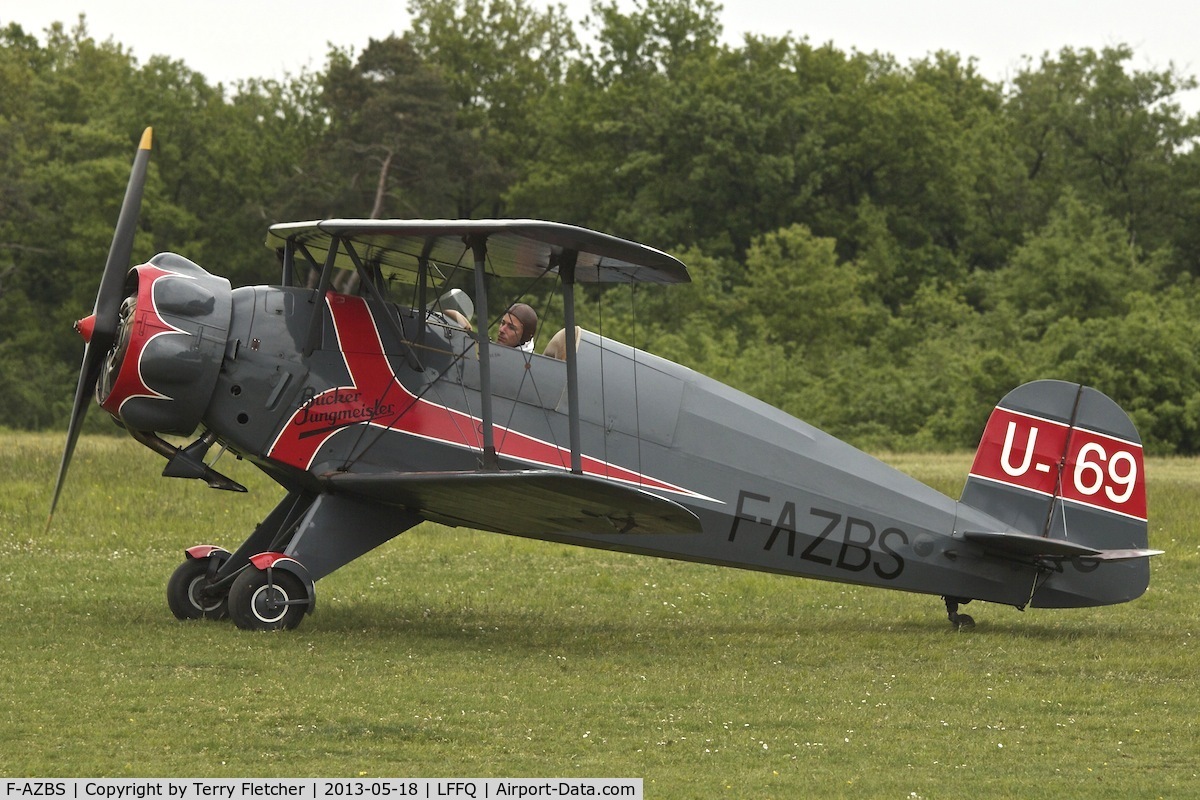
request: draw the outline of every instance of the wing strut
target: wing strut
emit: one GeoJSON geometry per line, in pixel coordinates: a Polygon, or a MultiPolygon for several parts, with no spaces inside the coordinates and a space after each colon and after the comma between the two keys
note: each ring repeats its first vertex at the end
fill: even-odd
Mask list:
{"type": "Polygon", "coordinates": [[[579,395],[576,338],[574,334],[576,327],[574,301],[575,271],[578,255],[578,250],[563,250],[559,270],[563,288],[567,379],[569,438],[571,454],[571,471],[575,474],[582,474],[579,395]]]}
{"type": "Polygon", "coordinates": [[[435,242],[434,237],[427,237],[418,260],[418,307],[420,316],[417,327],[417,349],[423,349],[425,345],[426,325],[429,313],[427,294],[430,264],[429,257],[435,242]]]}
{"type": "Polygon", "coordinates": [[[321,271],[317,288],[310,302],[314,305],[307,337],[304,353],[304,358],[310,358],[321,342],[323,314],[319,308],[332,283],[332,276],[336,261],[336,257],[340,246],[340,241],[339,237],[333,237],[323,267],[321,271]]]}
{"type": "Polygon", "coordinates": [[[483,443],[483,469],[494,471],[500,469],[494,441],[491,375],[488,323],[490,316],[486,285],[486,272],[487,238],[486,234],[474,234],[467,237],[467,241],[473,252],[475,272],[477,317],[476,341],[478,345],[481,388],[481,415],[483,443]]]}

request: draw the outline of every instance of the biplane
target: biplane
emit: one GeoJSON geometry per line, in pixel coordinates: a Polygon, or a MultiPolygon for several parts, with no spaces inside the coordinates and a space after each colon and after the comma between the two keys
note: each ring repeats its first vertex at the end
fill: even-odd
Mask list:
{"type": "Polygon", "coordinates": [[[684,263],[652,247],[575,226],[535,220],[323,220],[272,225],[265,240],[283,268],[279,284],[238,288],[178,254],[164,253],[128,270],[150,145],[148,129],[138,151],[92,315],[76,324],[87,344],[51,507],[53,515],[91,397],[137,441],[167,459],[163,476],[197,479],[219,490],[245,491],[207,461],[214,446],[249,461],[280,485],[283,498],[239,546],[192,545],[167,584],[168,606],[179,619],[231,617],[241,629],[295,628],[316,606],[315,582],[423,521],[637,554],[888,588],[941,597],[953,626],[974,625],[960,605],[976,599],[1023,608],[1108,605],[1140,597],[1150,577],[1142,442],[1125,412],[1099,391],[1079,384],[1044,380],[1022,385],[1003,398],[990,416],[960,499],[954,500],[806,423],[683,366],[586,330],[576,322],[576,287],[591,283],[681,283],[690,279],[684,263]],[[488,324],[502,307],[487,295],[496,276],[553,278],[561,288],[564,326],[540,351],[524,352],[488,341],[488,324]],[[457,310],[477,320],[477,332],[452,323],[442,303],[467,296],[457,310]],[[449,275],[466,272],[475,294],[445,291],[449,275]]]}

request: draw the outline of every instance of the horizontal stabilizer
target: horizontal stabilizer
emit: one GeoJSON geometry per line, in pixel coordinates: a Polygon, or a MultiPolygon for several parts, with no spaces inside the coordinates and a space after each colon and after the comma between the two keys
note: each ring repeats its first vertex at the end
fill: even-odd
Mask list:
{"type": "Polygon", "coordinates": [[[642,490],[593,477],[557,471],[523,470],[515,471],[352,473],[330,473],[321,478],[330,490],[391,505],[441,523],[519,535],[560,534],[669,534],[700,533],[698,517],[682,505],[642,490]]]}
{"type": "Polygon", "coordinates": [[[1161,554],[1161,550],[1131,548],[1102,550],[1059,539],[1013,532],[968,532],[960,534],[963,539],[977,543],[989,549],[1020,558],[1061,559],[1078,557],[1101,561],[1118,561],[1149,557],[1161,554]]]}

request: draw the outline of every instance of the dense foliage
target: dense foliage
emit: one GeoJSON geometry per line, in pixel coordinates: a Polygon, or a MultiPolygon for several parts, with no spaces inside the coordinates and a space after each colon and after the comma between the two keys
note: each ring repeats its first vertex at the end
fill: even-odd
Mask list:
{"type": "Polygon", "coordinates": [[[1131,48],[1067,49],[1030,60],[1004,85],[980,77],[971,59],[940,51],[912,64],[792,38],[748,37],[737,47],[721,43],[720,7],[711,0],[645,0],[626,14],[611,0],[597,0],[588,26],[579,29],[556,5],[540,9],[520,0],[410,0],[413,30],[351,50],[332,49],[323,72],[213,86],[182,62],[155,55],[142,64],[119,43],[94,41],[83,20],[36,36],[0,19],[0,375],[7,388],[0,426],[34,429],[64,423],[81,349],[70,323],[90,309],[138,134],[153,124],[157,141],[134,257],[173,249],[239,284],[274,280],[273,259],[261,243],[270,222],[315,217],[539,217],[584,225],[677,252],[693,269],[691,287],[587,296],[584,323],[708,373],[862,446],[941,449],[973,447],[988,411],[1011,386],[1039,376],[1087,381],[1128,408],[1153,451],[1200,453],[1200,337],[1192,323],[1200,309],[1200,119],[1183,112],[1177,97],[1196,82],[1173,69],[1136,71],[1131,48]]]}

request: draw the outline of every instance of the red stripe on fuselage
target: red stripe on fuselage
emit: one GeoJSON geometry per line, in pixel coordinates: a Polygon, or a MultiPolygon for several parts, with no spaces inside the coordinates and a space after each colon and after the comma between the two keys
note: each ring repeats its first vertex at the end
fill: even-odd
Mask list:
{"type": "MultiPolygon", "coordinates": [[[[342,355],[352,382],[350,386],[332,387],[309,399],[291,416],[268,451],[268,457],[308,470],[321,446],[339,431],[364,424],[474,451],[482,451],[482,422],[479,418],[415,396],[397,379],[384,353],[383,345],[369,308],[362,298],[330,293],[326,297],[342,355]]],[[[496,424],[494,428],[498,455],[536,465],[566,470],[570,468],[570,450],[496,424]]],[[[703,497],[685,489],[585,455],[581,461],[584,473],[650,488],[696,497],[703,497]]]]}

